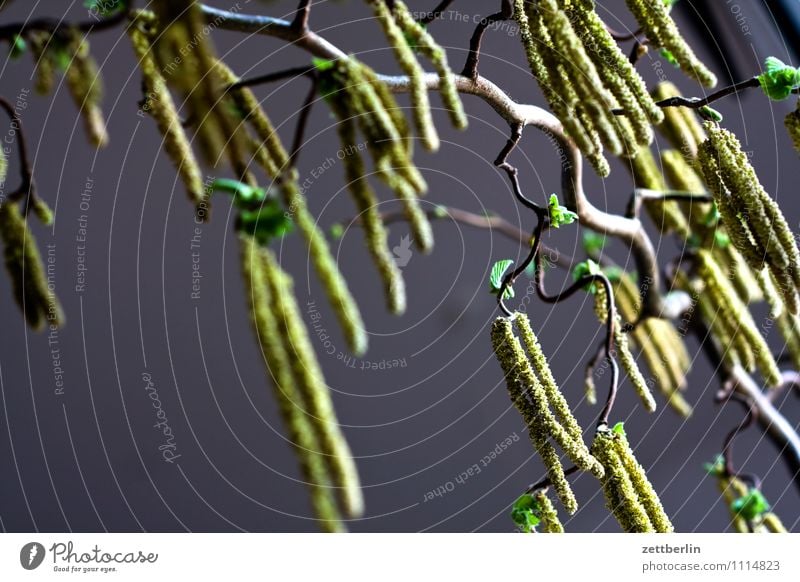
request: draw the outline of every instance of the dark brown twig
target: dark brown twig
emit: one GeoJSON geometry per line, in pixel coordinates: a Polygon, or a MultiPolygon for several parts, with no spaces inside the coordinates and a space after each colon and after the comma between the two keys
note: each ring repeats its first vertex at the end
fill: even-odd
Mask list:
{"type": "Polygon", "coordinates": [[[477,25],[470,40],[468,56],[461,74],[467,78],[474,79],[478,77],[478,68],[480,56],[481,46],[483,36],[490,25],[496,22],[508,20],[513,16],[513,5],[511,0],[501,0],[501,8],[499,12],[490,15],[482,19],[477,25]]]}
{"type": "Polygon", "coordinates": [[[427,25],[429,24],[438,18],[440,18],[444,11],[448,9],[451,4],[452,4],[453,0],[442,0],[433,10],[427,13],[422,17],[418,19],[418,22],[423,25],[427,25]]]}
{"type": "Polygon", "coordinates": [[[125,0],[120,11],[110,17],[98,20],[89,20],[71,24],[55,18],[45,17],[28,20],[24,22],[13,23],[0,26],[0,40],[10,40],[20,36],[24,37],[29,33],[35,31],[43,31],[56,34],[65,29],[73,29],[85,33],[91,33],[103,31],[117,26],[126,20],[129,12],[132,0],[125,0]]]}
{"type": "MultiPolygon", "coordinates": [[[[22,120],[11,103],[5,97],[0,97],[0,106],[7,114],[12,124],[16,126],[16,135],[18,150],[20,160],[20,172],[21,182],[18,188],[8,195],[9,200],[16,201],[27,195],[29,200],[35,196],[35,182],[33,174],[33,168],[30,159],[28,150],[26,134],[22,124],[22,120]]],[[[26,204],[26,212],[30,205],[26,204]]]]}

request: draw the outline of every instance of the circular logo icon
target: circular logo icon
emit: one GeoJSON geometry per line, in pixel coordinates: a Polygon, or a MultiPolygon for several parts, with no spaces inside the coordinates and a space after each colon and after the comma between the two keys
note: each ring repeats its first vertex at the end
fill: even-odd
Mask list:
{"type": "Polygon", "coordinates": [[[45,557],[45,549],[43,545],[37,542],[29,542],[23,546],[20,552],[20,562],[22,567],[26,570],[33,570],[41,565],[45,557]]]}

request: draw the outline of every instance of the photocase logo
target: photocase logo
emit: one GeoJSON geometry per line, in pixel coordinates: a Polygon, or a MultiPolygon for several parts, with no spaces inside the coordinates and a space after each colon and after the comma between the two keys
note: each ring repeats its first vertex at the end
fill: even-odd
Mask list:
{"type": "Polygon", "coordinates": [[[395,257],[395,264],[400,268],[407,266],[413,254],[410,248],[412,242],[409,235],[406,235],[401,238],[399,245],[395,246],[392,250],[395,257]]]}
{"type": "Polygon", "coordinates": [[[23,546],[20,552],[20,562],[22,567],[26,570],[33,570],[40,566],[44,560],[46,551],[43,545],[37,542],[30,542],[23,546]]]}

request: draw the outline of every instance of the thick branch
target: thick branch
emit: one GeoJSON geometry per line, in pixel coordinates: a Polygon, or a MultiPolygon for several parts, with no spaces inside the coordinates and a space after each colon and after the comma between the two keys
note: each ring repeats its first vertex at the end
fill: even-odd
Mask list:
{"type": "MultiPolygon", "coordinates": [[[[583,161],[579,150],[567,135],[558,119],[552,114],[537,106],[516,103],[499,87],[487,79],[479,76],[474,79],[456,75],[455,81],[458,92],[479,97],[493,108],[510,126],[533,126],[548,134],[557,143],[562,164],[562,190],[566,205],[577,212],[582,225],[598,232],[621,239],[631,247],[643,287],[643,304],[642,317],[660,316],[663,310],[657,261],[653,245],[639,220],[605,212],[592,205],[586,197],[582,182],[583,161]]],[[[275,37],[291,43],[317,57],[331,59],[348,57],[343,51],[312,31],[299,32],[290,22],[272,17],[240,14],[203,6],[207,21],[219,28],[275,37]]],[[[407,92],[410,84],[407,76],[380,76],[394,92],[407,92]]],[[[439,76],[429,72],[424,79],[429,90],[439,90],[439,76]]]]}

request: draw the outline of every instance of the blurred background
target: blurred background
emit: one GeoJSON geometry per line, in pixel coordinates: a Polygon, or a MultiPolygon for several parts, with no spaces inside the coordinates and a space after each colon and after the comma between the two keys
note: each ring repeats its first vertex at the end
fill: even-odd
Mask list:
{"type": "MultiPolygon", "coordinates": [[[[53,228],[35,228],[41,250],[54,256],[58,292],[67,314],[67,325],[53,334],[31,334],[14,304],[7,277],[0,278],[0,524],[4,531],[316,531],[306,492],[280,422],[248,318],[227,197],[217,198],[211,223],[197,225],[182,186],[165,155],[153,121],[138,114],[140,83],[127,37],[117,28],[90,37],[104,77],[111,144],[99,152],[86,145],[80,118],[64,87],[46,98],[34,94],[31,57],[2,61],[1,94],[24,105],[20,114],[33,152],[39,192],[57,211],[53,228]]],[[[357,226],[333,245],[363,313],[372,344],[364,359],[349,355],[297,235],[275,243],[284,267],[293,274],[299,304],[315,303],[328,339],[312,336],[362,476],[368,513],[347,525],[353,531],[511,531],[510,504],[543,473],[517,412],[511,405],[489,342],[489,324],[498,312],[486,284],[491,263],[504,258],[522,259],[525,250],[500,234],[442,220],[435,223],[436,249],[425,257],[413,247],[403,270],[409,289],[409,309],[402,318],[386,314],[381,288],[357,226]]],[[[718,381],[692,337],[688,348],[697,357],[686,395],[696,412],[686,421],[664,406],[647,415],[625,383],[612,421],[625,421],[626,430],[678,531],[718,532],[728,528],[728,513],[703,465],[720,451],[725,434],[742,419],[741,406],[714,404],[718,381]]],[[[416,160],[431,187],[426,203],[499,214],[528,231],[534,221],[516,205],[505,176],[491,165],[509,130],[485,102],[466,96],[470,127],[463,133],[452,130],[445,115],[436,113],[443,146],[436,156],[417,150],[416,160]]],[[[680,0],[673,14],[699,53],[725,83],[756,75],[768,54],[794,63],[792,2],[680,0]]],[[[779,201],[793,229],[800,229],[800,165],[782,123],[795,101],[772,103],[758,89],[717,102],[727,127],[737,133],[768,191],[779,201]]],[[[588,296],[580,294],[554,307],[533,300],[527,308],[560,385],[586,427],[600,411],[583,401],[583,369],[602,336],[588,296]]],[[[299,166],[311,207],[323,226],[347,222],[355,212],[344,185],[335,127],[325,105],[312,111],[299,166]]],[[[311,28],[382,72],[396,72],[396,65],[364,1],[314,1],[311,28]]],[[[763,491],[787,526],[796,531],[800,517],[799,494],[775,447],[753,428],[737,440],[736,463],[764,479],[763,491]]],[[[500,23],[485,36],[480,71],[521,103],[544,103],[528,70],[514,23],[500,23]]],[[[274,39],[213,31],[217,50],[245,78],[308,63],[308,54],[274,39]]],[[[545,136],[529,129],[513,158],[528,196],[541,201],[560,188],[558,158],[545,136]]],[[[494,3],[457,0],[429,29],[448,50],[453,68],[459,71],[476,21],[497,9],[494,3]]],[[[290,141],[308,82],[297,79],[255,89],[286,142],[290,141]]],[[[582,508],[564,524],[572,532],[619,531],[591,475],[573,479],[582,508]]],[[[588,172],[586,188],[593,205],[622,213],[633,189],[627,172],[618,162],[604,181],[588,172]]],[[[88,16],[82,2],[15,2],[0,15],[3,24],[43,14],[84,21],[88,16]]],[[[668,78],[690,96],[704,91],[653,52],[637,66],[649,84],[668,78]]],[[[209,0],[218,8],[290,17],[296,3],[209,0]]],[[[556,231],[544,242],[582,260],[580,227],[556,231]]],[[[622,1],[602,1],[597,9],[616,30],[635,26],[622,1]]],[[[650,229],[663,262],[675,257],[681,247],[650,229]]],[[[800,426],[800,398],[788,397],[781,408],[794,426],[800,426]]],[[[611,254],[620,265],[633,265],[625,249],[612,243],[611,254]]],[[[393,245],[410,233],[402,222],[391,227],[393,245]]],[[[17,158],[12,154],[7,190],[17,187],[17,158]]],[[[554,269],[547,286],[554,289],[569,276],[554,269]]],[[[409,1],[412,10],[431,10],[436,2],[409,1]]],[[[520,279],[516,286],[520,299],[528,282],[520,279]]],[[[758,305],[757,324],[768,314],[758,305]]],[[[779,348],[777,329],[768,338],[779,348]]]]}

